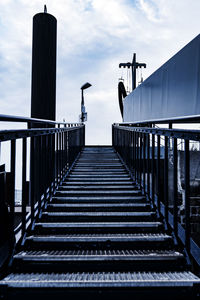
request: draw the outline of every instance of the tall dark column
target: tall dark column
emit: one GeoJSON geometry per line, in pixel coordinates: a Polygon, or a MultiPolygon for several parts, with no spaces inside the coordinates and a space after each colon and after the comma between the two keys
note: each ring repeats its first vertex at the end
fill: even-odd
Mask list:
{"type": "Polygon", "coordinates": [[[56,114],[56,48],[57,26],[57,21],[55,17],[47,13],[45,8],[45,12],[36,14],[33,18],[33,34],[32,57],[32,73],[31,108],[31,117],[35,118],[51,120],[55,120],[56,114]]]}

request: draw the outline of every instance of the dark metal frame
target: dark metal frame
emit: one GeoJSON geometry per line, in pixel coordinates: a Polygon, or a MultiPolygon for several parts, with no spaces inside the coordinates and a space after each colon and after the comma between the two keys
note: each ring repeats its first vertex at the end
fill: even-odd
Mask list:
{"type": "Polygon", "coordinates": [[[190,206],[190,156],[189,141],[200,141],[200,130],[194,130],[172,129],[163,128],[143,127],[143,124],[122,124],[113,124],[112,129],[112,135],[113,145],[133,174],[135,180],[157,211],[158,216],[163,217],[166,229],[172,231],[174,235],[175,241],[179,241],[183,243],[188,260],[194,259],[200,267],[200,248],[191,237],[190,206]],[[177,139],[183,139],[185,144],[184,155],[185,165],[184,169],[185,187],[185,224],[184,228],[179,222],[178,217],[177,167],[177,160],[178,154],[177,139]],[[169,211],[168,182],[168,156],[170,145],[170,138],[173,142],[172,151],[173,155],[173,210],[169,211]],[[160,157],[161,153],[161,136],[164,137],[164,179],[162,183],[164,187],[164,194],[161,196],[161,161],[160,157]],[[157,183],[157,190],[155,193],[155,183],[157,183]],[[164,196],[164,201],[160,201],[162,196],[164,196]],[[157,143],[155,148],[155,138],[157,143]]]}

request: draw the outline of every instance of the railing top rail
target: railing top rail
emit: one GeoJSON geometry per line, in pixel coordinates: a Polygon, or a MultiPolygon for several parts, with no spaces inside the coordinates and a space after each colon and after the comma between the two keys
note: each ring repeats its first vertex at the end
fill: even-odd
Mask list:
{"type": "Polygon", "coordinates": [[[57,133],[62,132],[70,131],[74,131],[84,127],[86,125],[80,124],[80,126],[72,127],[53,128],[39,128],[27,129],[5,130],[1,130],[0,133],[0,142],[2,141],[6,141],[14,139],[25,138],[29,137],[45,135],[57,133]]]}
{"type": "Polygon", "coordinates": [[[134,122],[133,123],[129,122],[125,122],[123,123],[124,125],[129,124],[135,124],[133,125],[140,124],[157,124],[180,123],[200,123],[200,115],[190,115],[192,116],[179,117],[171,118],[153,119],[134,122]]]}
{"type": "Polygon", "coordinates": [[[83,123],[73,123],[59,122],[50,120],[46,120],[42,119],[33,118],[18,116],[8,115],[0,114],[0,121],[14,122],[29,123],[40,123],[47,124],[58,125],[56,124],[65,125],[78,126],[83,123]]]}
{"type": "Polygon", "coordinates": [[[122,130],[135,131],[143,133],[148,133],[165,136],[183,139],[193,140],[196,141],[200,141],[200,130],[184,129],[175,129],[161,128],[141,127],[133,127],[133,124],[129,124],[127,127],[128,123],[125,127],[124,123],[122,124],[113,124],[113,126],[122,130]]]}

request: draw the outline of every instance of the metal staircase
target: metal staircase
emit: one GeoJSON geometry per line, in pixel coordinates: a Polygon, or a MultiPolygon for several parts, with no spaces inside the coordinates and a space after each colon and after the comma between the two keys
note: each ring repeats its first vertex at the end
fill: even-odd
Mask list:
{"type": "Polygon", "coordinates": [[[35,225],[33,230],[26,238],[25,242],[15,255],[9,273],[0,281],[0,286],[2,298],[9,299],[16,297],[20,299],[35,299],[36,295],[40,299],[64,299],[83,296],[89,298],[98,297],[102,299],[105,295],[116,299],[129,298],[140,299],[148,297],[161,299],[170,296],[175,299],[189,295],[197,296],[200,279],[190,271],[183,253],[179,247],[174,245],[173,239],[169,232],[165,232],[162,222],[157,219],[156,213],[132,179],[113,147],[84,147],[69,175],[58,188],[51,201],[46,206],[35,225]]]}

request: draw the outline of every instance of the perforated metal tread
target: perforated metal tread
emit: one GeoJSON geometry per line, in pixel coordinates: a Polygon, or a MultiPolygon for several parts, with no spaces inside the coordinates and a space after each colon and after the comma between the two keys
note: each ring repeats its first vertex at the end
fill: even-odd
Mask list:
{"type": "Polygon", "coordinates": [[[157,234],[151,234],[153,233],[145,234],[128,234],[125,233],[121,234],[68,234],[63,236],[61,235],[55,235],[31,236],[27,237],[27,240],[31,240],[35,242],[55,242],[53,243],[62,242],[105,242],[109,241],[114,242],[137,242],[141,241],[146,242],[151,242],[158,241],[160,242],[165,241],[172,240],[172,237],[166,234],[159,233],[157,234]]]}
{"type": "Polygon", "coordinates": [[[165,286],[174,287],[191,287],[195,284],[200,284],[200,279],[196,276],[190,272],[131,272],[113,273],[109,272],[107,273],[104,272],[100,273],[40,273],[12,273],[7,276],[3,281],[1,281],[0,285],[6,285],[9,287],[18,287],[25,288],[30,287],[34,288],[43,287],[48,287],[52,288],[57,287],[64,287],[68,288],[73,287],[81,288],[108,287],[115,287],[113,288],[122,287],[167,287],[165,286]]]}
{"type": "Polygon", "coordinates": [[[15,255],[14,258],[26,260],[37,261],[42,261],[46,260],[51,261],[64,261],[68,260],[72,261],[81,260],[81,261],[86,260],[86,261],[93,260],[119,260],[117,259],[124,260],[157,260],[161,261],[168,260],[176,260],[184,257],[182,253],[176,251],[168,250],[109,250],[80,250],[50,251],[46,251],[41,250],[37,251],[23,251],[15,255]]]}
{"type": "Polygon", "coordinates": [[[89,162],[87,166],[79,165],[79,163],[78,163],[73,167],[72,171],[91,171],[96,170],[101,172],[104,171],[102,172],[111,171],[117,171],[115,172],[122,171],[126,171],[126,170],[123,165],[107,165],[109,166],[103,165],[90,165],[89,162]]]}
{"type": "Polygon", "coordinates": [[[123,189],[124,190],[129,190],[138,189],[135,186],[131,185],[127,186],[119,185],[99,185],[86,185],[82,183],[83,184],[81,184],[77,186],[72,184],[70,185],[63,185],[59,187],[59,190],[69,190],[73,189],[78,190],[95,190],[96,193],[96,190],[101,190],[99,189],[108,190],[106,189],[113,190],[117,189],[119,190],[123,189]]]}
{"type": "Polygon", "coordinates": [[[162,223],[160,222],[94,222],[80,223],[82,222],[74,223],[69,223],[65,222],[65,223],[58,222],[52,223],[54,222],[49,222],[47,223],[43,222],[41,223],[36,223],[36,226],[40,226],[48,228],[53,227],[53,228],[72,227],[92,228],[99,227],[114,227],[118,228],[120,227],[125,228],[131,227],[135,228],[140,227],[146,228],[153,227],[157,228],[162,226],[162,223]]]}
{"type": "Polygon", "coordinates": [[[70,172],[69,179],[72,178],[102,178],[102,177],[106,178],[106,177],[113,180],[115,178],[120,178],[120,180],[123,178],[130,179],[130,177],[127,173],[121,174],[114,174],[116,173],[108,174],[99,174],[101,173],[94,174],[90,174],[90,171],[89,174],[75,174],[71,173],[70,172]]]}
{"type": "Polygon", "coordinates": [[[107,170],[103,171],[104,170],[94,171],[96,170],[81,171],[72,170],[71,173],[71,175],[84,175],[82,176],[86,175],[93,176],[93,175],[102,176],[106,175],[112,177],[112,175],[118,175],[122,176],[125,175],[126,177],[127,173],[125,170],[120,171],[118,170],[110,170],[112,171],[107,170]]]}
{"type": "MultiPolygon", "coordinates": [[[[81,191],[74,190],[76,191],[61,190],[57,191],[56,195],[57,194],[62,194],[62,193],[67,195],[68,194],[80,195],[83,194],[91,194],[93,196],[95,192],[96,196],[97,194],[101,194],[106,195],[106,194],[110,195],[114,194],[118,195],[122,195],[123,197],[124,193],[127,194],[132,195],[137,194],[135,195],[140,194],[141,194],[141,191],[137,190],[134,190],[134,189],[130,191],[104,191],[106,190],[102,191],[83,191],[79,190],[81,191]]],[[[61,188],[62,190],[62,187],[61,188]]]]}
{"type": "Polygon", "coordinates": [[[154,216],[155,214],[155,212],[44,212],[43,215],[52,217],[55,216],[55,217],[60,216],[67,216],[65,217],[72,216],[81,216],[85,217],[96,216],[103,216],[101,217],[108,216],[129,216],[147,216],[145,217],[154,216]]]}
{"type": "Polygon", "coordinates": [[[124,185],[130,185],[135,186],[135,183],[132,182],[129,177],[122,177],[124,178],[118,177],[99,177],[90,177],[84,176],[86,177],[72,176],[74,177],[68,176],[63,183],[64,185],[77,184],[79,183],[85,185],[83,184],[100,185],[119,185],[117,184],[124,185]]]}
{"type": "Polygon", "coordinates": [[[133,207],[134,208],[143,208],[148,207],[151,205],[147,203],[117,203],[119,204],[111,203],[106,203],[102,204],[96,203],[92,203],[72,204],[74,203],[68,204],[60,204],[52,203],[47,206],[54,208],[52,207],[58,208],[56,207],[65,208],[74,208],[78,207],[83,208],[91,207],[98,208],[113,208],[117,207],[121,208],[125,207],[129,208],[133,207]]]}
{"type": "Polygon", "coordinates": [[[114,197],[109,195],[105,197],[105,196],[100,197],[94,195],[89,197],[87,196],[68,196],[62,195],[64,196],[58,195],[60,196],[54,196],[52,199],[52,200],[57,201],[57,200],[66,201],[70,201],[73,203],[76,201],[80,201],[84,202],[85,201],[89,201],[89,203],[91,203],[95,201],[97,202],[101,202],[103,201],[105,203],[112,202],[129,203],[134,203],[138,201],[146,201],[144,197],[145,196],[116,196],[114,197]]]}
{"type": "Polygon", "coordinates": [[[104,186],[104,185],[109,186],[111,186],[109,185],[117,187],[115,186],[121,185],[135,187],[135,184],[129,180],[125,181],[118,180],[112,181],[112,178],[111,181],[103,180],[103,178],[100,182],[98,179],[98,181],[90,179],[90,181],[81,181],[72,179],[70,180],[64,181],[62,185],[63,186],[79,185],[88,186],[86,185],[99,186],[104,186]]]}

